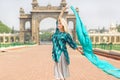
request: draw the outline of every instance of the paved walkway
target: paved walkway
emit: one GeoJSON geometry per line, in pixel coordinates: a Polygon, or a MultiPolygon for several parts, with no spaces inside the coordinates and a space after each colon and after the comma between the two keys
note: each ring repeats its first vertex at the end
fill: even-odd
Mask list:
{"type": "MultiPolygon", "coordinates": [[[[38,46],[23,48],[15,50],[9,50],[8,52],[0,53],[0,80],[54,80],[53,71],[54,62],[52,61],[51,57],[51,53],[52,45],[40,45],[42,46],[38,46]]],[[[68,47],[68,50],[70,54],[70,57],[71,63],[69,67],[70,69],[70,77],[66,80],[120,80],[112,76],[108,75],[99,69],[97,68],[88,61],[85,57],[81,55],[76,51],[68,47]]],[[[117,67],[120,68],[120,61],[115,60],[103,57],[99,57],[102,59],[104,59],[108,61],[117,67]]]]}

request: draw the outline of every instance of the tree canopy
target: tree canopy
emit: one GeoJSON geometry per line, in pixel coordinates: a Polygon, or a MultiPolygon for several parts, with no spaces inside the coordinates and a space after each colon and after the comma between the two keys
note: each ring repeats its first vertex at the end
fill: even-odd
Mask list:
{"type": "Polygon", "coordinates": [[[11,28],[10,28],[6,25],[0,21],[0,33],[10,33],[11,32],[11,28]]]}
{"type": "Polygon", "coordinates": [[[117,28],[118,32],[120,32],[120,25],[118,25],[117,28]]]}

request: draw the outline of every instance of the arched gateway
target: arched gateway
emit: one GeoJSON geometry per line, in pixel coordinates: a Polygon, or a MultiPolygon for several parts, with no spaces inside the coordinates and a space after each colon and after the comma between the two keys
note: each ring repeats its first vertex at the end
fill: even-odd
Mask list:
{"type": "MultiPolygon", "coordinates": [[[[36,43],[39,44],[40,44],[39,39],[40,38],[39,35],[39,23],[45,18],[49,17],[53,18],[57,20],[60,13],[63,7],[65,7],[67,5],[66,0],[62,0],[59,6],[50,6],[52,5],[44,6],[39,6],[37,0],[33,0],[32,3],[32,10],[30,14],[25,14],[24,9],[22,8],[20,8],[20,42],[24,43],[25,41],[25,32],[26,32],[25,28],[25,24],[28,20],[30,23],[30,29],[29,31],[31,35],[31,40],[36,43]]],[[[76,23],[75,16],[72,14],[68,14],[68,11],[66,11],[63,16],[64,16],[64,18],[68,21],[66,22],[72,21],[74,25],[73,32],[73,38],[76,42],[75,27],[76,23]]],[[[76,7],[77,11],[79,11],[78,8],[77,9],[76,7]]]]}

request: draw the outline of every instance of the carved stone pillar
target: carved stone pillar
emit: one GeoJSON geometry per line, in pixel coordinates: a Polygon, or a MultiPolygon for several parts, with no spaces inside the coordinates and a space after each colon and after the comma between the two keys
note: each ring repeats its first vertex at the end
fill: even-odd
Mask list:
{"type": "Polygon", "coordinates": [[[37,39],[36,37],[36,43],[39,44],[40,44],[39,37],[39,22],[37,18],[36,25],[36,35],[37,39]]]}
{"type": "Polygon", "coordinates": [[[76,22],[74,20],[73,32],[73,40],[76,41],[76,22]]]}
{"type": "Polygon", "coordinates": [[[35,43],[39,44],[39,29],[38,31],[39,27],[39,24],[37,19],[36,16],[33,16],[32,21],[32,41],[35,43]]]}
{"type": "Polygon", "coordinates": [[[20,20],[20,32],[19,36],[21,44],[22,43],[24,43],[25,31],[24,33],[25,29],[25,21],[21,19],[20,20]]]}

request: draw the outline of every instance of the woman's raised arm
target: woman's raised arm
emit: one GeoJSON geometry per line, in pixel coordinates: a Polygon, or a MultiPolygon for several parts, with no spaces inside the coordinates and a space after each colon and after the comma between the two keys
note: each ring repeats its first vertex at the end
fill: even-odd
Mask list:
{"type": "Polygon", "coordinates": [[[61,12],[58,18],[58,21],[61,17],[62,18],[64,13],[67,8],[68,7],[63,7],[61,12]]]}

